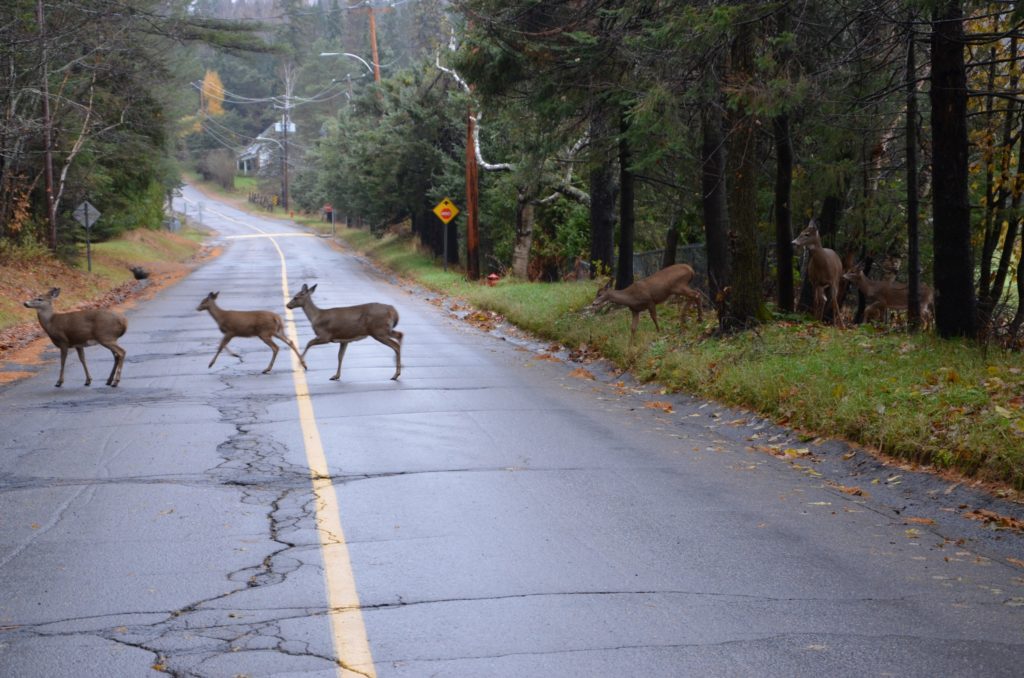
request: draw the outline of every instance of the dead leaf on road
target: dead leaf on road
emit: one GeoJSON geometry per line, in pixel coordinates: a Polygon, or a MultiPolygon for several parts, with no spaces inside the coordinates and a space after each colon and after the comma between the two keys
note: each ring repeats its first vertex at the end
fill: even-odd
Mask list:
{"type": "Polygon", "coordinates": [[[586,370],[582,368],[577,368],[569,373],[569,376],[575,378],[589,380],[594,380],[596,379],[593,374],[586,370]]]}

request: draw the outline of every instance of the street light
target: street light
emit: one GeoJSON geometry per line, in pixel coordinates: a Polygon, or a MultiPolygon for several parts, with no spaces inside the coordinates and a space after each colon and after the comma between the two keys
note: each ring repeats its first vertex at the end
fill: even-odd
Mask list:
{"type": "Polygon", "coordinates": [[[373,66],[361,57],[355,54],[346,52],[323,52],[318,56],[322,57],[331,56],[346,56],[357,60],[367,69],[369,73],[373,74],[375,82],[379,84],[380,80],[379,64],[377,64],[375,60],[373,66]]]}

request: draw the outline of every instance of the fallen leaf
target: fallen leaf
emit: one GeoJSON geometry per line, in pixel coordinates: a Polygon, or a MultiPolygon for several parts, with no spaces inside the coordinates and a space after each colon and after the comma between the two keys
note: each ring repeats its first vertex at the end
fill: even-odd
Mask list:
{"type": "Polygon", "coordinates": [[[968,519],[980,521],[995,529],[1008,529],[1020,532],[1024,532],[1024,521],[1008,516],[1003,515],[986,509],[976,509],[964,514],[968,519]]]}
{"type": "Polygon", "coordinates": [[[934,525],[935,521],[929,518],[909,517],[910,518],[905,518],[905,522],[911,524],[930,525],[934,525]]]}
{"type": "Polygon", "coordinates": [[[1011,557],[1007,557],[1007,562],[1011,563],[1019,567],[1024,568],[1024,560],[1019,559],[1011,557]]]}
{"type": "Polygon", "coordinates": [[[582,368],[577,368],[569,373],[569,376],[575,378],[589,380],[594,380],[596,379],[593,374],[586,370],[582,368]]]}
{"type": "Polygon", "coordinates": [[[649,409],[658,409],[663,411],[667,413],[673,413],[673,408],[671,404],[667,402],[661,401],[647,401],[644,406],[649,409]]]}

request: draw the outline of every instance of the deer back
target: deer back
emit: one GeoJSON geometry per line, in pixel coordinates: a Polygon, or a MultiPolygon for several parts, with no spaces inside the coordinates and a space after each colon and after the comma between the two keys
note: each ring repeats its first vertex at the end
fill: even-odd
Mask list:
{"type": "Polygon", "coordinates": [[[319,309],[315,318],[310,314],[310,320],[314,330],[318,336],[327,337],[334,341],[353,341],[370,336],[379,337],[388,335],[399,321],[397,311],[390,305],[373,302],[354,306],[319,309]]]}
{"type": "Polygon", "coordinates": [[[127,322],[123,315],[104,309],[92,309],[63,313],[54,313],[48,327],[43,326],[55,344],[58,340],[70,347],[91,345],[97,343],[112,342],[124,335],[127,329],[127,322]]]}

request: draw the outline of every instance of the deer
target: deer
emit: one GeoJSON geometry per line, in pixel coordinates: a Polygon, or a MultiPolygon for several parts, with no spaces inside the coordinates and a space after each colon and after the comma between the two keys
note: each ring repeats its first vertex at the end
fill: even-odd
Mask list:
{"type": "Polygon", "coordinates": [[[819,232],[816,223],[812,220],[809,224],[791,243],[795,246],[804,246],[810,254],[807,266],[807,275],[813,290],[814,300],[814,315],[819,322],[823,320],[826,300],[830,298],[834,322],[838,327],[843,328],[843,322],[839,307],[840,286],[844,270],[841,258],[834,250],[822,246],[819,232]],[[830,295],[826,295],[826,290],[830,290],[830,295]]]}
{"type": "Polygon", "coordinates": [[[86,375],[85,386],[90,386],[92,381],[84,354],[84,347],[100,344],[110,350],[114,357],[114,366],[106,381],[107,386],[117,387],[120,380],[126,352],[116,341],[127,332],[127,319],[119,313],[105,309],[91,309],[59,313],[54,312],[52,302],[60,295],[60,288],[54,287],[47,293],[24,302],[25,307],[35,309],[40,324],[54,345],[60,349],[60,374],[54,387],[61,387],[64,381],[66,359],[70,348],[75,348],[86,375]]]}
{"type": "MultiPolygon", "coordinates": [[[[907,310],[909,303],[909,288],[907,284],[891,281],[878,281],[868,278],[863,271],[863,264],[859,264],[843,275],[844,279],[855,284],[871,303],[865,310],[865,318],[878,316],[884,322],[888,321],[888,310],[907,310]]],[[[931,287],[922,282],[919,286],[919,302],[922,325],[926,329],[931,326],[934,318],[934,293],[931,287]]]]}
{"type": "Polygon", "coordinates": [[[401,345],[404,334],[394,329],[400,319],[394,306],[381,303],[368,303],[352,306],[320,309],[314,302],[312,296],[317,287],[303,284],[301,289],[286,305],[288,309],[302,308],[308,319],[316,336],[307,343],[302,356],[312,347],[320,344],[339,343],[337,371],[329,380],[336,381],[340,380],[342,361],[349,343],[370,337],[394,350],[396,370],[390,380],[397,380],[401,373],[401,345]]]}
{"type": "Polygon", "coordinates": [[[282,340],[299,358],[300,363],[305,371],[307,367],[295,344],[284,334],[284,325],[280,316],[274,312],[261,310],[249,311],[226,310],[219,307],[216,302],[220,291],[209,293],[197,307],[197,311],[208,311],[215,321],[223,335],[216,353],[208,365],[211,369],[222,350],[226,350],[231,355],[243,361],[242,357],[226,347],[230,340],[236,337],[250,338],[257,337],[270,347],[273,353],[269,364],[262,374],[270,373],[277,357],[279,349],[272,338],[282,340]]]}
{"type": "Polygon", "coordinates": [[[632,314],[630,344],[634,340],[641,312],[647,310],[658,332],[661,332],[657,317],[656,306],[673,296],[684,296],[687,302],[681,309],[680,324],[684,324],[687,307],[694,306],[697,312],[698,320],[703,321],[700,292],[689,286],[695,275],[694,269],[689,264],[681,263],[671,265],[621,290],[612,290],[610,281],[598,291],[595,299],[589,307],[591,312],[601,310],[612,304],[628,307],[632,314]]]}

